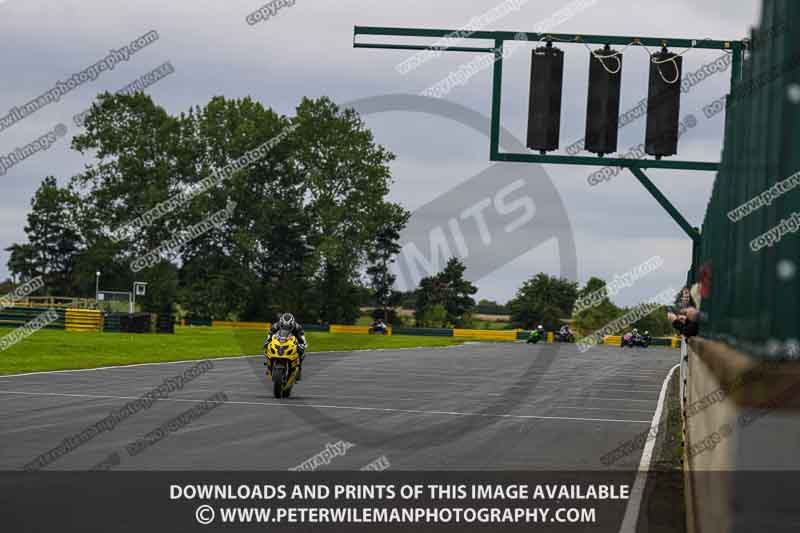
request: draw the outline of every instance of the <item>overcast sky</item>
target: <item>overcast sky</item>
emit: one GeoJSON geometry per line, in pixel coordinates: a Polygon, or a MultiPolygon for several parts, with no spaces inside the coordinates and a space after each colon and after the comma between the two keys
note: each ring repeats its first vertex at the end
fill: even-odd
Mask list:
{"type": "MultiPolygon", "coordinates": [[[[171,113],[178,113],[218,95],[233,98],[251,96],[280,113],[290,115],[301,98],[327,95],[340,103],[391,93],[418,94],[477,56],[448,52],[403,76],[394,67],[412,54],[407,51],[353,49],[353,25],[396,26],[457,29],[505,0],[370,1],[366,0],[297,0],[267,20],[249,26],[245,17],[265,4],[259,1],[155,0],[0,0],[0,34],[4,35],[0,66],[0,119],[11,107],[23,104],[150,30],[156,30],[160,38],[119,65],[0,133],[0,157],[65,124],[68,135],[0,176],[0,249],[24,240],[23,227],[33,193],[46,175],[56,175],[62,184],[89,162],[69,150],[69,140],[77,131],[71,117],[87,108],[98,91],[115,91],[168,60],[176,71],[146,91],[171,113]]],[[[547,165],[534,174],[553,183],[569,220],[558,222],[572,231],[577,253],[577,279],[583,283],[592,274],[610,280],[657,254],[665,259],[663,267],[614,299],[625,306],[682,284],[690,258],[690,240],[628,172],[592,188],[586,181],[593,167],[547,165]]],[[[489,168],[487,139],[483,134],[441,117],[401,111],[365,116],[378,141],[397,155],[391,198],[414,211],[489,168]]],[[[760,2],[753,0],[638,0],[600,0],[551,30],[555,32],[726,39],[744,38],[758,21],[760,2]]],[[[727,92],[730,71],[709,78],[682,97],[681,116],[694,113],[698,123],[680,139],[679,159],[719,160],[724,113],[706,120],[701,108],[727,92]]],[[[535,247],[481,279],[479,296],[506,302],[523,280],[540,271],[563,275],[558,239],[535,247]]],[[[588,53],[582,45],[561,46],[566,54],[561,133],[561,148],[584,136],[588,53]]],[[[710,172],[649,171],[650,176],[694,226],[701,224],[714,176],[710,172]]],[[[503,126],[524,143],[527,111],[530,46],[525,44],[504,65],[503,126]]],[[[515,0],[521,9],[489,25],[486,29],[529,31],[571,2],[562,0],[515,0]]],[[[646,96],[648,60],[644,50],[633,46],[625,51],[621,110],[625,110],[646,96]]],[[[488,116],[490,109],[491,69],[486,69],[443,98],[488,116]]],[[[644,119],[620,131],[620,151],[644,141],[644,119]]],[[[684,73],[693,71],[720,55],[718,51],[691,51],[684,56],[684,73]]],[[[6,278],[8,253],[0,252],[0,278],[6,278]]]]}

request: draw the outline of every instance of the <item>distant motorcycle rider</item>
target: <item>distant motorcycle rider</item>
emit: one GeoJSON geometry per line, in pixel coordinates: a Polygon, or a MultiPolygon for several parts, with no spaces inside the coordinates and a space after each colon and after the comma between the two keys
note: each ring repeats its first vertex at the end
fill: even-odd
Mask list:
{"type": "Polygon", "coordinates": [[[280,331],[288,331],[297,339],[300,358],[300,367],[297,379],[299,381],[302,374],[302,367],[305,356],[305,352],[307,347],[307,342],[302,325],[297,322],[291,313],[283,313],[279,318],[277,322],[273,323],[263,346],[266,348],[269,344],[273,336],[280,331]]]}

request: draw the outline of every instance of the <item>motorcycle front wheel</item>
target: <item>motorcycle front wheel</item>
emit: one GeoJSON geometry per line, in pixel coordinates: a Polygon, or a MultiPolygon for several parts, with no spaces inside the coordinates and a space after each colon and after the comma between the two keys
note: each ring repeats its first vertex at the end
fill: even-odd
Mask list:
{"type": "Polygon", "coordinates": [[[285,367],[281,365],[275,365],[275,366],[272,372],[273,388],[274,397],[279,399],[283,397],[284,377],[285,367]]]}
{"type": "MultiPolygon", "coordinates": [[[[290,397],[293,386],[294,385],[289,385],[285,387],[285,388],[282,392],[282,397],[284,398],[288,398],[290,397]]],[[[288,381],[290,379],[291,375],[291,371],[287,370],[287,376],[286,380],[288,381]]]]}

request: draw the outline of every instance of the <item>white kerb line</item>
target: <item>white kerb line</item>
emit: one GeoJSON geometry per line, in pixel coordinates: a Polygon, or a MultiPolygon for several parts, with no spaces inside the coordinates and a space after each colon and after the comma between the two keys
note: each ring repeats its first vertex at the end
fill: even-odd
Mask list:
{"type": "Polygon", "coordinates": [[[635,533],[642,499],[654,448],[658,433],[658,427],[661,417],[665,401],[668,384],[675,371],[682,365],[679,364],[672,367],[669,372],[662,385],[655,413],[651,425],[651,429],[645,444],[634,484],[631,490],[631,495],[629,499],[620,529],[620,533],[635,533]]]}

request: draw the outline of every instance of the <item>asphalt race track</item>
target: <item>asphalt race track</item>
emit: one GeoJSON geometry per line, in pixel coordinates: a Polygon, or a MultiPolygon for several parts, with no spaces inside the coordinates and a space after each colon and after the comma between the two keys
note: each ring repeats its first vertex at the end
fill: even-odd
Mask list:
{"type": "MultiPolygon", "coordinates": [[[[609,468],[602,464],[599,457],[648,427],[652,420],[662,383],[679,352],[662,348],[624,349],[600,346],[582,354],[572,345],[497,344],[472,344],[452,348],[309,354],[304,377],[288,400],[275,400],[263,375],[262,357],[213,359],[214,367],[163,399],[119,422],[113,429],[100,432],[46,466],[47,470],[88,470],[116,452],[120,453],[116,470],[287,470],[344,441],[319,470],[357,470],[376,460],[394,470],[577,470],[636,469],[642,452],[635,453],[609,468]],[[164,426],[216,393],[224,393],[228,400],[167,434],[139,453],[131,455],[125,446],[164,426]]],[[[0,377],[0,469],[21,469],[24,465],[196,364],[186,362],[0,377]]]]}

